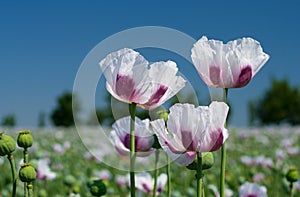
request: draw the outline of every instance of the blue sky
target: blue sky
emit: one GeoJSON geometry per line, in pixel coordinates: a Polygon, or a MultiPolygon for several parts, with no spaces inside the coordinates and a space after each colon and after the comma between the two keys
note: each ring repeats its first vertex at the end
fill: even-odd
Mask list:
{"type": "MultiPolygon", "coordinates": [[[[234,126],[247,126],[247,104],[249,100],[259,98],[269,86],[271,77],[282,78],[288,78],[292,85],[300,87],[299,73],[300,39],[300,3],[296,1],[234,1],[188,1],[184,2],[166,1],[112,1],[36,1],[16,2],[0,1],[0,90],[1,94],[0,105],[0,119],[5,115],[11,113],[16,115],[18,127],[27,127],[36,126],[39,112],[44,112],[48,115],[54,107],[56,97],[66,90],[71,91],[77,71],[85,57],[93,47],[106,38],[114,34],[129,28],[144,26],[162,26],[172,28],[187,34],[197,40],[203,35],[226,42],[241,37],[252,37],[261,43],[265,52],[270,55],[270,59],[248,86],[238,89],[230,90],[229,97],[233,107],[233,115],[231,123],[234,126]]],[[[199,87],[200,96],[207,97],[209,93],[200,78],[192,82],[194,87],[199,87]]],[[[162,55],[162,59],[167,58],[162,55]]]]}

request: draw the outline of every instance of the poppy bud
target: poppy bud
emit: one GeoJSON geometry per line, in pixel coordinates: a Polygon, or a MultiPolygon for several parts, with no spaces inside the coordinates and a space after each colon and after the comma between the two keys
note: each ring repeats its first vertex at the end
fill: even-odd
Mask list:
{"type": "Polygon", "coordinates": [[[105,185],[102,180],[92,180],[89,184],[88,182],[88,186],[90,191],[93,196],[101,196],[106,194],[107,190],[105,185]]]}
{"type": "MultiPolygon", "coordinates": [[[[214,163],[214,158],[213,153],[209,152],[204,152],[206,153],[201,153],[202,161],[202,170],[204,170],[208,169],[212,167],[214,163]]],[[[196,160],[195,159],[192,163],[187,166],[186,167],[190,170],[197,170],[197,166],[198,164],[196,160]]]]}
{"type": "Polygon", "coordinates": [[[27,163],[23,164],[21,164],[21,168],[19,172],[19,177],[22,182],[31,182],[35,180],[37,175],[35,170],[32,166],[31,164],[27,163]]]}
{"type": "Polygon", "coordinates": [[[16,147],[16,143],[14,139],[11,137],[3,133],[0,133],[0,156],[3,156],[8,155],[15,151],[16,147]]]}
{"type": "Polygon", "coordinates": [[[166,110],[161,110],[156,113],[160,116],[158,117],[162,119],[166,122],[168,119],[168,111],[166,110]]]}
{"type": "Polygon", "coordinates": [[[292,166],[293,167],[289,167],[288,172],[286,174],[286,178],[289,182],[293,183],[291,182],[294,182],[298,181],[299,176],[298,171],[296,167],[292,166]]]}
{"type": "Polygon", "coordinates": [[[202,168],[203,170],[208,169],[212,167],[214,163],[214,157],[212,152],[204,152],[206,153],[202,153],[202,168]]]}
{"type": "Polygon", "coordinates": [[[31,133],[30,135],[30,130],[21,130],[23,131],[19,131],[19,136],[18,134],[17,142],[18,146],[24,148],[28,148],[32,146],[33,140],[31,133]]]}

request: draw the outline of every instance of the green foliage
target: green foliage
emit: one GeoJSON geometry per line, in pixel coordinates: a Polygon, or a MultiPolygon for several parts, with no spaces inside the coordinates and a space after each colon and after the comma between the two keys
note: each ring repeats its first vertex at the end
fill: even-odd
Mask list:
{"type": "MultiPolygon", "coordinates": [[[[52,110],[51,117],[52,123],[56,126],[62,126],[66,127],[73,126],[74,124],[74,120],[72,108],[72,99],[74,99],[74,95],[71,94],[73,93],[67,92],[66,92],[59,96],[57,100],[57,105],[53,111],[52,110]]],[[[78,110],[79,108],[79,107],[78,103],[74,102],[75,104],[74,110],[78,110]]]]}
{"type": "Polygon", "coordinates": [[[250,121],[251,125],[256,121],[262,124],[273,124],[288,123],[292,125],[300,124],[300,94],[299,89],[295,87],[291,87],[288,80],[284,79],[285,80],[277,80],[273,79],[271,86],[265,93],[261,99],[257,101],[252,101],[249,103],[250,121]]]}
{"type": "Polygon", "coordinates": [[[14,127],[16,124],[16,119],[14,114],[9,114],[5,116],[4,116],[2,120],[1,125],[7,127],[14,127]]]}
{"type": "MultiPolygon", "coordinates": [[[[287,196],[289,184],[286,180],[286,173],[289,166],[296,166],[299,170],[300,156],[289,153],[282,143],[283,140],[289,139],[293,139],[292,147],[298,147],[300,140],[300,127],[268,127],[266,128],[261,128],[237,130],[231,130],[227,145],[228,150],[227,154],[226,179],[226,188],[230,189],[234,192],[234,196],[238,196],[237,192],[240,186],[246,181],[253,182],[255,175],[259,174],[263,174],[263,178],[257,183],[267,187],[268,196],[287,196]],[[257,165],[248,166],[241,162],[241,156],[257,157],[262,155],[271,159],[275,164],[271,167],[264,167],[257,165]],[[279,159],[276,152],[277,148],[285,152],[285,159],[279,159]]],[[[84,158],[88,151],[82,143],[79,136],[73,128],[61,130],[37,130],[32,132],[38,149],[34,151],[30,151],[30,160],[29,162],[33,164],[35,160],[43,159],[49,156],[51,170],[57,174],[56,178],[51,180],[37,179],[34,182],[34,196],[67,196],[71,189],[75,194],[75,189],[81,196],[92,197],[88,184],[98,171],[106,169],[110,171],[112,177],[108,180],[102,180],[107,187],[107,196],[128,196],[129,192],[127,185],[121,186],[117,184],[116,177],[119,175],[125,175],[128,173],[110,166],[93,158],[84,158]],[[63,144],[67,141],[72,142],[71,147],[62,153],[53,152],[53,144],[63,144]],[[58,135],[52,135],[53,132],[59,132],[58,135]]],[[[195,196],[193,191],[196,187],[195,176],[195,172],[187,169],[172,162],[171,167],[172,194],[179,194],[176,196],[195,196]]],[[[204,188],[206,196],[213,196],[207,186],[211,184],[218,188],[219,178],[220,151],[214,152],[215,164],[209,169],[204,171],[204,188]]],[[[8,191],[11,191],[11,173],[9,163],[6,158],[1,157],[0,196],[11,196],[8,191]]],[[[88,139],[97,149],[101,139],[97,138],[94,133],[88,139]]],[[[22,151],[15,151],[15,158],[21,158],[22,151]]],[[[106,153],[108,156],[116,154],[115,150],[106,153]]],[[[165,167],[159,168],[159,173],[165,173],[165,167]]],[[[166,197],[166,186],[161,196],[166,197]]],[[[22,193],[16,196],[22,196],[23,189],[18,188],[18,191],[22,193]]],[[[294,196],[299,196],[299,190],[295,191],[294,196]]],[[[160,160],[164,160],[165,156],[161,153],[160,160]]],[[[10,135],[16,131],[11,131],[10,135]]],[[[102,161],[107,161],[108,157],[102,161]]],[[[145,194],[143,196],[150,196],[145,194]]]]}

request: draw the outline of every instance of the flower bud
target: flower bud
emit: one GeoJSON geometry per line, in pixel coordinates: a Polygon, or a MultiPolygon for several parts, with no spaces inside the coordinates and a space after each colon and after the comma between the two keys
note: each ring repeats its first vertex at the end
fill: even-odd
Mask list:
{"type": "Polygon", "coordinates": [[[31,182],[35,180],[37,175],[35,170],[32,166],[31,164],[27,163],[23,164],[21,164],[21,168],[19,172],[19,177],[22,182],[31,182]]]}
{"type": "Polygon", "coordinates": [[[166,110],[161,110],[156,113],[160,116],[158,117],[162,119],[166,122],[168,119],[168,111],[166,110]]]}
{"type": "MultiPolygon", "coordinates": [[[[213,153],[209,152],[204,152],[206,153],[201,153],[202,161],[202,170],[204,170],[208,169],[212,167],[214,163],[214,158],[213,153]]],[[[198,164],[196,160],[195,159],[192,163],[187,166],[186,167],[190,170],[197,170],[197,166],[198,164]]]]}
{"type": "Polygon", "coordinates": [[[11,137],[3,133],[0,133],[0,156],[3,156],[8,155],[15,151],[16,147],[16,143],[14,139],[11,137]]]}
{"type": "Polygon", "coordinates": [[[293,167],[289,167],[288,172],[286,174],[286,179],[290,182],[294,182],[298,181],[299,176],[298,171],[296,167],[292,166],[293,167]]]}
{"type": "Polygon", "coordinates": [[[214,157],[212,152],[204,152],[206,153],[202,153],[202,168],[203,170],[208,169],[209,169],[213,166],[214,162],[214,157]]]}
{"type": "Polygon", "coordinates": [[[93,180],[89,182],[88,185],[90,191],[93,196],[101,196],[106,194],[107,190],[105,184],[101,181],[103,180],[93,180]]]}
{"type": "Polygon", "coordinates": [[[20,131],[19,132],[19,136],[18,134],[17,142],[18,146],[24,148],[28,148],[32,146],[33,140],[31,133],[30,135],[30,130],[22,130],[20,131]]]}

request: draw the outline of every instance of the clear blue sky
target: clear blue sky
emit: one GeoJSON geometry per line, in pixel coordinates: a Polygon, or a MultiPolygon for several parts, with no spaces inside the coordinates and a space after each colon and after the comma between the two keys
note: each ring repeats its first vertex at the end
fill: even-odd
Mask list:
{"type": "MultiPolygon", "coordinates": [[[[126,29],[141,26],[163,26],[173,28],[185,33],[198,40],[203,34],[210,38],[222,40],[226,42],[233,39],[250,36],[260,41],[265,51],[271,57],[265,66],[246,87],[230,91],[229,96],[234,110],[231,124],[237,126],[245,126],[247,122],[247,104],[249,100],[260,97],[269,86],[271,76],[279,78],[288,78],[293,85],[300,87],[299,75],[300,71],[299,59],[300,55],[300,1],[261,1],[257,0],[247,1],[232,1],[227,1],[167,1],[117,1],[18,1],[0,1],[0,8],[0,101],[0,119],[5,115],[11,113],[16,114],[18,126],[23,127],[36,126],[39,112],[44,112],[48,115],[55,105],[55,100],[63,91],[72,90],[77,70],[87,53],[97,44],[109,36],[126,29]]],[[[205,98],[209,95],[200,78],[194,83],[199,83],[200,91],[205,98]]]]}

